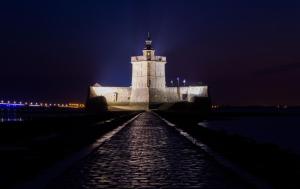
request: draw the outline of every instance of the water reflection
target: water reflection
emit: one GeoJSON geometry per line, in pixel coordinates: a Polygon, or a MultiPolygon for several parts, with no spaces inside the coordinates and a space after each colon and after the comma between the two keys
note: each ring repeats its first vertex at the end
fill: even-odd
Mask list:
{"type": "Polygon", "coordinates": [[[0,118],[0,122],[19,122],[24,121],[21,117],[15,118],[2,118],[4,117],[0,118]]]}
{"type": "Polygon", "coordinates": [[[249,116],[243,117],[235,116],[237,117],[232,116],[227,119],[217,120],[213,120],[205,121],[198,123],[198,125],[204,127],[228,133],[229,134],[235,134],[252,139],[260,143],[270,143],[278,145],[282,148],[300,154],[300,148],[299,144],[300,140],[299,138],[300,126],[300,116],[249,116]]]}
{"type": "Polygon", "coordinates": [[[0,122],[17,122],[24,121],[24,118],[14,109],[1,109],[0,112],[0,122]]]}

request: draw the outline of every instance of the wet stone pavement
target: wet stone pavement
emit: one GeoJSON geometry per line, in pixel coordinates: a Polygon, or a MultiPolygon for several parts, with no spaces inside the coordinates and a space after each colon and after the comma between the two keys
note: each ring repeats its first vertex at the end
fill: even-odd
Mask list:
{"type": "Polygon", "coordinates": [[[173,128],[167,125],[159,118],[150,112],[145,112],[115,135],[91,154],[76,164],[50,183],[47,188],[49,189],[56,188],[72,189],[83,188],[95,189],[100,188],[193,188],[238,189],[250,188],[247,184],[240,180],[239,177],[222,168],[218,163],[211,159],[202,151],[182,136],[173,128]]]}

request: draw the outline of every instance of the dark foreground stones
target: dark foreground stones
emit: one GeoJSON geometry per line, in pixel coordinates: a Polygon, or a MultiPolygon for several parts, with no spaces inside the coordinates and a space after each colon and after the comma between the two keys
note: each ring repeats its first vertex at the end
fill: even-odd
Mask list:
{"type": "Polygon", "coordinates": [[[10,187],[28,180],[32,180],[44,170],[50,167],[54,164],[84,147],[93,143],[104,134],[122,124],[136,114],[136,112],[107,112],[96,115],[82,114],[51,114],[51,116],[20,122],[9,122],[0,124],[0,187],[1,189],[10,187]],[[111,120],[108,122],[102,122],[106,120],[111,120]]]}

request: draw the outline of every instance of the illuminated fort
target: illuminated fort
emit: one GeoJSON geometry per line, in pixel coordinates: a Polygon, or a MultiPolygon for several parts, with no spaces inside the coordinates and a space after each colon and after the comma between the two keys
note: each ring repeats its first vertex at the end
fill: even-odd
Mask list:
{"type": "Polygon", "coordinates": [[[99,84],[96,84],[90,87],[89,92],[89,98],[101,96],[105,97],[108,105],[140,105],[144,107],[149,107],[149,105],[161,104],[166,103],[173,103],[181,101],[186,101],[191,102],[197,97],[208,97],[208,86],[199,86],[167,87],[166,84],[165,73],[166,57],[162,56],[156,56],[155,51],[152,46],[152,41],[148,33],[148,37],[145,42],[145,46],[142,52],[144,53],[140,56],[131,56],[132,72],[132,81],[130,87],[117,87],[103,86],[99,84]]]}

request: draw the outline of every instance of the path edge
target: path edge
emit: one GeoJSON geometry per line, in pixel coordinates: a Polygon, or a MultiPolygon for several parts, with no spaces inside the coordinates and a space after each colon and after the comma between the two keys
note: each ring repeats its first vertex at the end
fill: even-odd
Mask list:
{"type": "Polygon", "coordinates": [[[158,114],[155,112],[151,112],[158,117],[167,125],[174,128],[177,131],[183,136],[195,145],[205,152],[221,165],[227,169],[228,169],[238,175],[242,179],[252,185],[258,189],[272,189],[271,185],[265,181],[251,174],[247,171],[241,168],[241,167],[225,158],[205,144],[200,141],[183,130],[175,126],[177,125],[173,123],[162,117],[158,114]]]}
{"type": "MultiPolygon", "coordinates": [[[[60,175],[74,164],[87,156],[104,144],[104,143],[108,141],[116,134],[126,126],[128,125],[140,116],[143,113],[139,113],[121,125],[118,126],[114,129],[103,135],[92,144],[91,144],[72,154],[60,161],[59,161],[53,165],[49,168],[43,171],[38,175],[31,181],[26,181],[22,183],[12,187],[12,189],[40,189],[44,188],[54,179],[60,175]]],[[[111,122],[111,118],[110,120],[106,120],[111,122]]],[[[106,121],[103,121],[104,124],[106,121]]]]}

